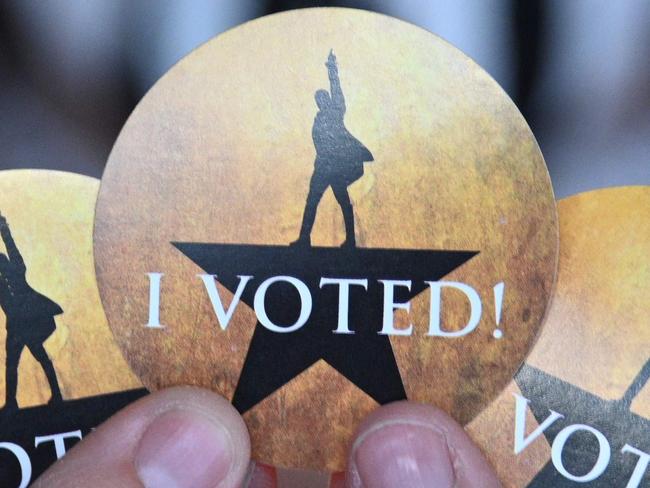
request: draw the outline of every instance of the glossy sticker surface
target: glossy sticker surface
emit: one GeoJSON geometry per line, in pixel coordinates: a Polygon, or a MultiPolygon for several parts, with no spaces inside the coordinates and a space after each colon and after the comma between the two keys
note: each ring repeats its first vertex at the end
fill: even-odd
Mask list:
{"type": "Polygon", "coordinates": [[[244,416],[252,433],[254,458],[270,465],[335,471],[343,468],[347,443],[360,419],[380,404],[404,398],[440,405],[463,423],[469,422],[507,385],[533,343],[553,288],[558,243],[555,204],[545,164],[531,132],[513,103],[486,73],[462,53],[430,33],[391,18],[367,12],[342,9],[309,9],[275,15],[249,22],[210,41],[181,61],[154,86],[129,118],[111,153],[100,191],[95,232],[95,258],[101,294],[109,322],[132,368],[149,388],[189,383],[211,388],[228,397],[244,416]]]}
{"type": "Polygon", "coordinates": [[[595,190],[564,199],[558,203],[561,241],[557,288],[540,339],[515,380],[490,407],[469,425],[469,430],[482,447],[507,487],[640,487],[649,485],[650,435],[650,301],[650,187],[637,186],[595,190]]]}

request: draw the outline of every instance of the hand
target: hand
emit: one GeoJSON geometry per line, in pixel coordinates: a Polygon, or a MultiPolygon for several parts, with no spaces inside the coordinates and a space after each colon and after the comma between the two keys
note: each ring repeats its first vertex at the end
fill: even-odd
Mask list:
{"type": "MultiPolygon", "coordinates": [[[[271,486],[261,471],[254,470],[250,476],[250,442],[243,420],[228,402],[214,393],[195,388],[181,387],[154,393],[121,411],[89,435],[34,483],[33,488],[95,487],[152,488],[258,488],[271,486]]],[[[400,402],[379,408],[365,420],[359,429],[351,450],[345,485],[349,488],[421,487],[494,488],[501,486],[485,459],[460,426],[444,413],[430,406],[400,402]]]]}
{"type": "Polygon", "coordinates": [[[333,49],[331,49],[329,53],[327,63],[326,61],[326,66],[330,69],[337,70],[337,59],[333,51],[333,49]]]}

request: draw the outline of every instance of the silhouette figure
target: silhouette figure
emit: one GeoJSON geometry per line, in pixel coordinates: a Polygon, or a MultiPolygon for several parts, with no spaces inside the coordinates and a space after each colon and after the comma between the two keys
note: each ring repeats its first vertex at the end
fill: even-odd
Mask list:
{"type": "Polygon", "coordinates": [[[345,224],[346,238],[343,246],[356,246],[353,207],[347,190],[348,186],[363,176],[363,163],[373,161],[372,153],[348,131],[344,124],[344,117],[346,109],[345,100],[340,84],[335,54],[331,50],[326,64],[330,83],[330,93],[322,89],[315,92],[315,100],[319,110],[315,116],[312,132],[312,138],[317,153],[304,213],[299,239],[294,244],[311,245],[310,235],[315,219],[317,207],[325,191],[330,187],[342,211],[345,224]]]}
{"type": "Polygon", "coordinates": [[[5,409],[16,409],[17,374],[20,357],[23,350],[26,346],[44,370],[51,390],[51,403],[62,401],[62,397],[53,365],[43,345],[44,341],[53,333],[56,327],[54,317],[62,313],[62,308],[53,301],[34,290],[27,282],[25,263],[14,241],[5,218],[0,213],[0,235],[5,244],[7,255],[0,253],[0,305],[6,316],[6,398],[5,409]]]}

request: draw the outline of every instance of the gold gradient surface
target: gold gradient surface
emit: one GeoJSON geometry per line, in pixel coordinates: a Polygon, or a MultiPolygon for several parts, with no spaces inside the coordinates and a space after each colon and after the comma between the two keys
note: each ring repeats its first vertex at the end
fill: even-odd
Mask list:
{"type": "MultiPolygon", "coordinates": [[[[92,234],[95,206],[99,184],[98,180],[69,173],[39,170],[0,171],[0,212],[7,220],[14,239],[27,267],[27,280],[34,289],[52,299],[63,308],[64,313],[56,317],[56,330],[45,343],[45,348],[55,367],[63,398],[67,400],[137,388],[141,385],[131,372],[114,341],[101,304],[95,278],[92,245],[92,234]]],[[[20,408],[44,404],[50,399],[50,389],[40,365],[25,348],[18,370],[18,400],[20,408]]],[[[5,316],[0,308],[0,365],[0,402],[5,402],[5,316]]],[[[5,253],[4,245],[0,242],[0,252],[5,253]]]]}
{"type": "MultiPolygon", "coordinates": [[[[584,193],[559,202],[561,245],[557,287],[541,337],[527,361],[531,365],[606,399],[620,399],[650,356],[650,188],[641,186],[608,189],[584,193]]],[[[650,404],[632,406],[640,414],[650,417],[650,404]]]]}
{"type": "MultiPolygon", "coordinates": [[[[650,186],[603,189],[580,194],[558,201],[561,245],[556,290],[540,337],[527,360],[530,365],[607,400],[619,400],[650,357],[649,297],[650,291],[650,186]]],[[[515,400],[511,393],[521,393],[513,381],[500,397],[471,423],[468,430],[493,464],[506,487],[525,487],[550,459],[550,447],[543,435],[517,457],[513,452],[513,443],[515,400]]],[[[632,412],[650,419],[650,383],[646,385],[632,404],[632,412]]],[[[529,408],[527,420],[528,434],[538,426],[529,408]]]]}
{"type": "MultiPolygon", "coordinates": [[[[275,15],[247,23],[212,40],[181,61],[156,84],[130,116],[111,154],[100,192],[95,233],[96,264],[101,293],[110,324],[132,367],[147,386],[154,388],[183,383],[204,385],[232,398],[256,320],[253,311],[241,304],[225,332],[220,329],[197,273],[203,272],[169,243],[179,241],[287,245],[297,238],[315,156],[310,130],[317,110],[313,92],[328,85],[325,59],[334,48],[347,105],[346,127],[372,151],[376,161],[365,165],[365,175],[349,189],[355,212],[357,246],[372,248],[471,250],[481,253],[445,278],[473,285],[483,298],[483,318],[475,333],[453,340],[427,338],[429,292],[414,299],[410,316],[398,315],[398,327],[413,321],[415,336],[391,339],[408,398],[438,405],[466,424],[505,387],[534,341],[553,286],[557,253],[557,226],[554,202],[547,171],[536,143],[520,112],[494,81],[461,52],[427,32],[397,20],[367,12],[343,9],[309,9],[275,15]],[[148,330],[149,272],[162,272],[161,319],[165,329],[148,330]],[[492,338],[495,322],[492,289],[500,280],[506,283],[501,340],[492,338]]],[[[359,420],[375,407],[374,402],[355,398],[361,393],[325,363],[282,388],[247,413],[255,458],[268,464],[315,469],[341,469],[346,446],[359,420]],[[305,449],[304,433],[328,425],[332,451],[305,449]],[[286,405],[303,409],[299,422],[281,412],[286,405]],[[257,432],[282,439],[269,448],[257,432]],[[318,379],[319,391],[312,395],[314,378],[318,379]]],[[[316,246],[337,246],[345,239],[340,209],[329,189],[320,204],[311,241],[316,246]]],[[[443,324],[459,327],[467,321],[469,307],[461,294],[448,293],[443,298],[443,324]]],[[[220,288],[226,304],[232,295],[220,288]]]]}

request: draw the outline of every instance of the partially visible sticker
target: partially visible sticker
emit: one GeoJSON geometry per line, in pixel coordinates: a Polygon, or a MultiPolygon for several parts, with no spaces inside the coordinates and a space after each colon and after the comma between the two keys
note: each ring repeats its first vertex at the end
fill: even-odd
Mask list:
{"type": "Polygon", "coordinates": [[[557,288],[540,339],[515,380],[493,404],[469,425],[469,431],[481,445],[507,487],[555,488],[580,486],[633,488],[650,486],[650,323],[650,186],[596,190],[559,201],[560,255],[557,288]]]}
{"type": "Polygon", "coordinates": [[[553,289],[558,245],[555,203],[546,167],[534,138],[520,113],[499,86],[464,54],[432,34],[395,19],[368,12],[344,9],[307,9],[275,15],[250,22],[212,40],[181,61],[156,84],[131,115],[115,144],[102,181],[95,225],[95,256],[100,290],[111,328],[136,374],[151,389],[187,383],[208,387],[227,397],[244,416],[252,436],[254,459],[273,466],[330,471],[343,470],[348,442],[361,419],[379,405],[404,398],[439,405],[465,425],[506,387],[533,343],[553,289]]]}
{"type": "Polygon", "coordinates": [[[0,340],[4,345],[0,350],[0,463],[1,486],[10,488],[25,487],[83,436],[117,410],[145,393],[140,383],[131,372],[115,344],[101,305],[95,278],[92,251],[92,232],[95,206],[99,182],[93,178],[61,172],[36,170],[0,171],[0,340]]]}

